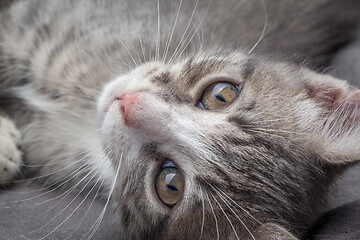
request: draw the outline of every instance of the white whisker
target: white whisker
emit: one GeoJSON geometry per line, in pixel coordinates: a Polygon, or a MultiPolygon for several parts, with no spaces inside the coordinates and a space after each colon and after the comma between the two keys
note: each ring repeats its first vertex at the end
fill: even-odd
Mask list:
{"type": "Polygon", "coordinates": [[[251,129],[246,129],[246,131],[249,131],[262,134],[267,135],[274,137],[277,137],[285,139],[285,137],[283,136],[278,135],[264,132],[262,131],[251,129]]]}
{"type": "Polygon", "coordinates": [[[239,240],[239,238],[237,234],[236,230],[228,216],[225,212],[221,206],[221,205],[212,194],[212,197],[215,201],[225,216],[228,221],[230,225],[233,230],[234,233],[237,240],[239,240]]]}
{"type": "MultiPolygon", "coordinates": [[[[44,225],[38,229],[31,232],[28,234],[31,234],[39,231],[49,224],[54,220],[60,216],[71,204],[75,201],[86,188],[88,185],[92,180],[95,176],[94,174],[86,183],[83,187],[78,193],[63,209],[56,215],[44,225]]],[[[76,186],[77,186],[88,176],[90,172],[85,176],[83,177],[81,181],[79,181],[76,185],[72,187],[72,190],[76,188],[76,186]]],[[[43,237],[40,239],[44,239],[45,238],[55,231],[56,229],[47,234],[43,237]]],[[[71,192],[71,191],[66,195],[67,197],[71,192]]],[[[64,197],[63,199],[65,199],[64,197]]]]}
{"type": "Polygon", "coordinates": [[[123,42],[118,36],[117,39],[122,45],[132,60],[136,67],[138,66],[138,65],[134,58],[127,47],[126,46],[123,42]]]}
{"type": "Polygon", "coordinates": [[[291,119],[288,117],[286,118],[281,118],[268,120],[256,121],[251,121],[251,125],[252,124],[267,123],[272,122],[285,121],[291,119]]]}
{"type": "Polygon", "coordinates": [[[263,0],[260,0],[263,6],[264,10],[264,24],[262,32],[258,40],[250,50],[248,53],[248,55],[252,53],[252,52],[258,45],[263,38],[266,30],[268,19],[267,11],[266,6],[263,0]]]}
{"type": "MultiPolygon", "coordinates": [[[[81,170],[81,167],[86,165],[84,164],[74,171],[67,175],[63,178],[49,185],[42,188],[28,191],[14,191],[8,190],[10,191],[4,190],[0,190],[0,192],[6,192],[10,194],[10,193],[17,194],[27,194],[37,192],[41,192],[45,190],[54,188],[55,186],[55,188],[60,185],[57,184],[63,185],[64,181],[65,183],[69,181],[70,180],[66,178],[70,178],[71,179],[75,177],[70,175],[77,175],[76,172],[81,170]]],[[[0,204],[2,204],[1,202],[0,204]]]]}
{"type": "Polygon", "coordinates": [[[139,39],[140,46],[143,56],[143,62],[146,62],[147,60],[144,47],[141,39],[139,35],[138,37],[138,41],[139,39]]]}
{"type": "MultiPolygon", "coordinates": [[[[65,199],[68,194],[66,193],[70,193],[73,189],[75,189],[78,184],[71,187],[67,190],[59,195],[53,198],[48,199],[44,201],[37,203],[34,205],[39,205],[52,201],[61,197],[66,194],[66,196],[62,199],[65,199]]],[[[77,173],[70,179],[65,182],[63,182],[58,186],[55,188],[51,190],[54,191],[71,180],[75,178],[75,177],[88,169],[88,166],[87,168],[83,168],[82,171],[81,171],[77,173]]],[[[62,201],[60,200],[55,206],[60,202],[62,201]]],[[[86,177],[88,175],[87,173],[86,177]]],[[[47,192],[48,193],[51,191],[47,192]]]]}
{"type": "MultiPolygon", "coordinates": [[[[49,200],[47,200],[39,204],[41,204],[58,198],[65,194],[65,196],[57,203],[50,209],[47,212],[54,208],[62,201],[78,186],[86,179],[92,174],[94,175],[89,179],[78,193],[61,211],[44,225],[41,227],[29,233],[30,234],[34,233],[39,231],[49,224],[63,213],[80,195],[92,181],[92,180],[96,175],[92,173],[96,173],[97,169],[97,167],[101,165],[106,158],[107,157],[103,157],[92,170],[87,173],[79,182],[63,193],[59,196],[49,200]]],[[[55,229],[49,233],[42,238],[40,239],[42,239],[48,236],[55,231],[57,230],[55,229]]],[[[97,182],[101,179],[102,174],[98,179],[97,182]]],[[[98,183],[94,184],[93,188],[98,183]]],[[[40,216],[45,214],[44,213],[40,215],[40,216]]],[[[38,204],[36,204],[36,205],[40,205],[38,204]]]]}
{"type": "MultiPolygon", "coordinates": [[[[71,186],[69,189],[57,196],[53,198],[48,199],[41,202],[34,204],[37,205],[41,205],[45,203],[50,202],[61,197],[69,192],[71,192],[77,186],[71,186]]],[[[81,172],[77,172],[71,179],[69,179],[65,182],[63,182],[54,188],[50,188],[52,189],[44,193],[40,194],[35,198],[37,198],[43,195],[47,194],[51,192],[53,192],[58,189],[62,186],[66,184],[68,182],[75,178],[78,174],[81,174],[81,172]]],[[[82,169],[83,171],[87,170],[87,168],[86,169],[82,169]]],[[[53,207],[57,206],[57,204],[56,203],[53,207]]],[[[48,211],[52,209],[52,208],[48,210],[48,211]]],[[[64,199],[67,195],[63,198],[64,199]]],[[[60,200],[59,202],[61,202],[60,200]]]]}
{"type": "MultiPolygon", "coordinates": [[[[61,163],[69,161],[67,160],[69,159],[65,159],[51,163],[37,164],[30,164],[32,165],[26,164],[19,164],[17,165],[22,166],[30,168],[34,168],[48,166],[52,166],[57,165],[61,163]]],[[[88,150],[84,150],[84,151],[74,156],[76,157],[80,156],[86,153],[90,154],[88,150]]],[[[62,148],[58,150],[62,150],[65,148],[62,148]]]]}
{"type": "Polygon", "coordinates": [[[214,217],[215,222],[216,226],[217,236],[217,240],[221,239],[220,238],[218,223],[218,221],[214,210],[208,195],[207,194],[207,199],[209,204],[214,217]]]}
{"type": "MultiPolygon", "coordinates": [[[[89,191],[84,198],[72,212],[55,228],[47,234],[38,240],[46,239],[45,238],[50,235],[58,229],[74,214],[85,201],[87,198],[91,193],[100,180],[101,176],[100,176],[93,186],[89,191]]],[[[73,199],[75,200],[78,196],[77,196],[73,199]]],[[[80,195],[80,194],[82,191],[78,194],[80,195]]],[[[89,183],[91,180],[90,178],[89,183]]],[[[66,210],[66,207],[65,208],[66,210]]]]}
{"type": "Polygon", "coordinates": [[[156,45],[156,49],[155,53],[156,51],[155,61],[158,61],[159,60],[161,39],[160,32],[160,7],[159,0],[156,1],[157,7],[157,32],[156,45]]]}
{"type": "MultiPolygon", "coordinates": [[[[91,239],[93,235],[94,235],[101,223],[108,205],[113,192],[115,188],[116,181],[122,165],[123,157],[123,151],[122,151],[119,162],[118,163],[116,168],[116,172],[114,178],[114,179],[110,188],[109,194],[107,200],[103,209],[101,213],[97,219],[95,223],[90,230],[91,231],[89,236],[88,239],[91,239]]],[[[89,232],[84,235],[85,237],[89,232]]]]}
{"type": "Polygon", "coordinates": [[[93,204],[97,198],[102,187],[104,182],[104,179],[99,186],[96,193],[95,194],[88,208],[80,222],[72,232],[65,240],[70,239],[70,237],[76,232],[76,228],[77,230],[81,225],[90,211],[91,207],[93,206],[93,204]]]}
{"type": "MultiPolygon", "coordinates": [[[[78,174],[77,172],[74,176],[69,179],[65,181],[65,183],[60,184],[60,185],[45,192],[37,195],[36,196],[25,199],[9,202],[4,202],[0,203],[0,205],[5,204],[10,204],[22,202],[29,201],[40,197],[54,191],[59,188],[67,182],[69,181],[77,175],[78,174]]],[[[39,177],[35,178],[32,178],[24,180],[25,181],[27,181],[33,179],[39,179],[39,178],[51,175],[51,174],[47,175],[43,175],[39,177]]],[[[87,164],[90,160],[79,167],[76,171],[87,165],[87,164]]],[[[65,177],[66,178],[75,172],[72,172],[65,177]]],[[[52,187],[49,186],[44,188],[42,190],[47,189],[52,187]]],[[[58,183],[55,183],[50,186],[56,185],[58,183]]],[[[37,191],[33,191],[33,192],[40,191],[40,190],[35,190],[37,191]]],[[[73,165],[75,165],[76,161],[73,165]]],[[[28,193],[30,192],[26,192],[24,193],[28,193]]]]}
{"type": "MultiPolygon", "coordinates": [[[[242,225],[247,231],[250,235],[253,240],[256,240],[254,236],[251,232],[250,230],[243,221],[244,220],[241,220],[239,216],[234,212],[231,206],[232,206],[231,203],[230,203],[225,199],[224,198],[221,194],[214,189],[217,193],[220,198],[226,205],[230,210],[236,217],[239,220],[242,225]]],[[[252,218],[254,219],[253,216],[252,218]]]]}
{"type": "MultiPolygon", "coordinates": [[[[138,33],[137,37],[140,44],[141,49],[143,56],[143,61],[146,61],[146,57],[144,48],[142,42],[140,35],[138,33]]],[[[125,0],[122,0],[129,13],[133,24],[135,24],[135,21],[132,13],[125,0]]],[[[141,64],[142,60],[140,58],[140,56],[139,58],[139,61],[141,64]]],[[[139,55],[138,53],[138,57],[139,55]]]]}
{"type": "Polygon", "coordinates": [[[71,164],[66,166],[67,167],[62,168],[50,173],[43,175],[35,177],[25,179],[15,180],[8,183],[24,182],[28,181],[35,180],[50,176],[65,170],[70,168],[76,165],[80,161],[89,156],[90,154],[86,156],[85,156],[80,160],[79,161],[75,161],[71,164]]]}
{"type": "Polygon", "coordinates": [[[168,62],[169,63],[171,63],[176,54],[178,50],[181,46],[182,42],[184,38],[187,33],[188,29],[190,26],[193,18],[195,14],[195,12],[199,2],[199,0],[196,1],[196,2],[193,10],[189,21],[187,26],[184,31],[184,32],[177,45],[173,53],[168,62]]]}
{"type": "Polygon", "coordinates": [[[203,192],[201,186],[199,186],[200,190],[201,197],[202,203],[202,218],[201,233],[199,239],[200,240],[202,237],[204,228],[205,214],[205,206],[203,192]]]}
{"type": "Polygon", "coordinates": [[[214,186],[213,185],[208,183],[208,184],[213,190],[218,192],[222,194],[232,202],[243,211],[258,223],[261,225],[263,224],[254,217],[245,209],[239,205],[230,197],[224,192],[220,189],[218,187],[214,186]]]}
{"type": "Polygon", "coordinates": [[[166,59],[168,52],[172,39],[177,23],[178,19],[182,4],[183,0],[181,0],[179,5],[178,10],[176,15],[174,24],[170,34],[170,36],[165,48],[165,51],[163,56],[163,60],[166,61],[166,59]]]}
{"type": "Polygon", "coordinates": [[[250,128],[253,130],[268,132],[284,133],[291,134],[304,135],[308,135],[308,133],[302,133],[290,131],[278,129],[269,129],[256,127],[255,125],[240,125],[243,127],[247,127],[247,131],[249,127],[250,128]]]}
{"type": "Polygon", "coordinates": [[[177,58],[181,57],[183,53],[186,49],[198,31],[201,26],[203,21],[204,21],[206,16],[207,16],[208,11],[209,11],[212,4],[213,0],[211,0],[208,7],[202,17],[198,25],[194,31],[190,38],[185,45],[182,50],[179,54],[177,54],[178,57],[177,58]]]}

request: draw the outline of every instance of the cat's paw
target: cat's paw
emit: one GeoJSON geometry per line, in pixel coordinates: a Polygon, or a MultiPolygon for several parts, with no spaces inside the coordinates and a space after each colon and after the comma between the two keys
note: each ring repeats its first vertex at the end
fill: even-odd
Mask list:
{"type": "Polygon", "coordinates": [[[12,121],[6,117],[0,116],[0,185],[2,184],[9,183],[20,171],[22,163],[22,154],[19,148],[20,142],[20,134],[12,121]]]}

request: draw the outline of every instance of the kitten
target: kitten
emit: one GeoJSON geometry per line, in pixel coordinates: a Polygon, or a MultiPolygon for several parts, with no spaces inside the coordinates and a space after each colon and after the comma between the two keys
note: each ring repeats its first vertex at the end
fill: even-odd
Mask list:
{"type": "MultiPolygon", "coordinates": [[[[358,108],[359,91],[342,81],[327,75],[322,75],[296,64],[306,59],[309,64],[319,66],[328,63],[334,50],[351,39],[355,21],[359,19],[360,3],[354,0],[338,1],[290,1],[286,0],[250,1],[107,1],[36,0],[21,1],[2,11],[0,17],[0,76],[1,106],[14,121],[20,130],[24,162],[28,165],[38,166],[33,174],[42,178],[45,184],[70,188],[74,186],[92,191],[97,188],[110,199],[118,216],[125,239],[296,239],[303,235],[316,217],[327,187],[341,171],[358,161],[360,152],[358,140],[360,130],[358,108]]],[[[8,143],[0,145],[0,154],[11,148],[19,167],[10,173],[4,167],[0,174],[3,184],[20,170],[20,154],[16,147],[20,137],[11,122],[3,117],[2,133],[8,143]]],[[[8,156],[1,164],[12,164],[8,156]]]]}

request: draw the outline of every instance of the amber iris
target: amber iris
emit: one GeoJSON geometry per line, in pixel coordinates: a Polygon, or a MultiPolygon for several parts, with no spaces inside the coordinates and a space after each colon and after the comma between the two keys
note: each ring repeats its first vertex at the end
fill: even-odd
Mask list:
{"type": "Polygon", "coordinates": [[[172,207],[176,205],[180,199],[183,191],[184,183],[183,177],[179,169],[170,161],[166,161],[162,166],[155,180],[155,188],[158,196],[161,201],[167,206],[172,207]]]}
{"type": "Polygon", "coordinates": [[[238,88],[235,84],[228,82],[215,82],[206,88],[202,94],[202,95],[197,105],[199,108],[207,110],[214,110],[222,108],[228,105],[234,101],[237,96],[238,88]]]}

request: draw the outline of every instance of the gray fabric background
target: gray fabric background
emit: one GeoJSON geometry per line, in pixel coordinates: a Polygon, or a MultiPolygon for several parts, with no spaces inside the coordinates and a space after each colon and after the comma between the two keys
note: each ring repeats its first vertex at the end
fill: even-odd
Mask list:
{"type": "MultiPolygon", "coordinates": [[[[63,191],[53,191],[49,192],[50,189],[43,189],[43,186],[30,182],[17,184],[6,190],[0,192],[0,240],[25,239],[40,239],[58,227],[54,232],[45,239],[87,239],[90,234],[92,229],[103,210],[106,200],[96,199],[94,202],[94,197],[90,196],[83,201],[85,194],[79,195],[75,193],[70,194],[64,198],[65,195],[61,195],[63,191]],[[65,219],[71,216],[68,220],[65,219]]],[[[98,229],[95,233],[92,239],[119,239],[120,234],[116,227],[112,211],[108,209],[98,229]]]]}
{"type": "Polygon", "coordinates": [[[341,177],[338,180],[328,195],[328,204],[324,213],[320,218],[318,222],[314,227],[310,240],[351,240],[360,239],[360,168],[360,164],[350,169],[341,177]]]}

